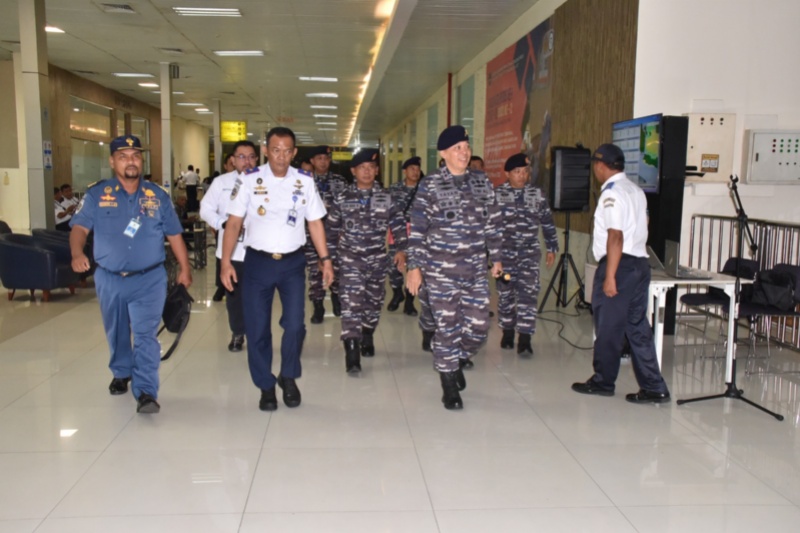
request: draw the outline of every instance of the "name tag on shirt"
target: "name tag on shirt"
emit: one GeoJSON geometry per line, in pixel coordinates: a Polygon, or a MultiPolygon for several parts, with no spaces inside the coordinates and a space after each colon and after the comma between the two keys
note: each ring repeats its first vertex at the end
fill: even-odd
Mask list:
{"type": "Polygon", "coordinates": [[[127,237],[133,238],[136,234],[141,226],[141,222],[137,219],[133,217],[124,231],[124,235],[129,236],[127,237]]]}
{"type": "Polygon", "coordinates": [[[297,211],[293,209],[288,212],[287,221],[287,225],[293,228],[296,224],[297,218],[297,211]]]}

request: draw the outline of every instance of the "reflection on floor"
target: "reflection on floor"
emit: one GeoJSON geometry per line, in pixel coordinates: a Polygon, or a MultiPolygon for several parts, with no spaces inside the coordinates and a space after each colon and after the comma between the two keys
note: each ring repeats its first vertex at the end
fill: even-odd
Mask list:
{"type": "MultiPolygon", "coordinates": [[[[108,395],[107,350],[92,289],[45,304],[31,303],[24,294],[0,308],[0,532],[263,532],[484,532],[488,531],[717,532],[788,530],[800,524],[800,374],[745,376],[742,364],[738,382],[749,398],[786,416],[781,423],[739,401],[723,400],[686,405],[638,406],[624,402],[624,393],[637,390],[629,363],[622,368],[616,397],[588,397],[571,392],[570,385],[591,375],[591,352],[576,350],[558,337],[559,325],[540,321],[532,360],[520,360],[513,351],[501,350],[496,326],[468,378],[464,411],[450,413],[441,407],[439,383],[428,354],[422,353],[415,319],[386,311],[376,335],[377,357],[363,362],[364,371],[358,379],[345,375],[338,321],[329,314],[322,325],[309,325],[304,354],[303,405],[294,410],[282,406],[272,414],[257,410],[258,393],[249,380],[245,355],[226,352],[229,335],[223,303],[211,303],[213,267],[196,273],[192,292],[197,300],[190,327],[174,357],[162,365],[161,415],[136,416],[133,397],[108,395]]],[[[724,359],[704,359],[714,348],[698,346],[694,330],[681,328],[678,348],[666,341],[665,374],[675,399],[720,392],[724,389],[724,359]]],[[[564,323],[564,336],[582,347],[591,343],[591,317],[543,314],[564,323]]],[[[800,354],[773,347],[770,370],[799,370],[800,354]]]]}

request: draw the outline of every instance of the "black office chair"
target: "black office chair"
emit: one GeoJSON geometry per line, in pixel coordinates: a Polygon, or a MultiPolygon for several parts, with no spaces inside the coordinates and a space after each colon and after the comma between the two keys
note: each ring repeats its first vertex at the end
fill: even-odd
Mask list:
{"type": "MultiPolygon", "coordinates": [[[[729,308],[730,300],[724,290],[714,287],[709,287],[707,292],[683,294],[680,298],[681,305],[698,309],[704,313],[705,317],[702,335],[706,338],[708,324],[712,309],[721,311],[721,316],[725,317],[729,308]]],[[[737,270],[740,278],[753,281],[758,271],[758,262],[754,260],[735,258],[729,258],[725,263],[720,273],[733,276],[737,276],[737,270]]],[[[750,290],[749,284],[741,286],[740,298],[750,290]]],[[[716,350],[717,344],[715,341],[712,358],[716,358],[716,350]]]]}
{"type": "MultiPolygon", "coordinates": [[[[751,361],[755,360],[756,322],[763,317],[767,319],[766,339],[767,347],[767,355],[765,359],[769,360],[771,356],[770,343],[770,336],[773,318],[800,317],[798,310],[800,303],[800,266],[785,264],[778,264],[773,267],[773,272],[780,272],[789,274],[793,280],[794,284],[793,301],[787,307],[778,307],[769,303],[757,303],[753,301],[743,301],[739,308],[739,316],[747,318],[749,325],[749,347],[747,359],[748,363],[746,373],[751,374],[756,372],[751,371],[751,361]]],[[[769,373],[768,369],[761,373],[769,373]]],[[[758,275],[763,277],[761,271],[758,275]]]]}
{"type": "Polygon", "coordinates": [[[12,230],[9,225],[5,222],[1,220],[0,221],[0,235],[5,234],[11,234],[12,230]]]}

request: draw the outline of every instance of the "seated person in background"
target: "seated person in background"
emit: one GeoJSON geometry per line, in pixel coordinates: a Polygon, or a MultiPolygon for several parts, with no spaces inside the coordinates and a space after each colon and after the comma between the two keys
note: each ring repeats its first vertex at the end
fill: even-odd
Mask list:
{"type": "Polygon", "coordinates": [[[58,187],[54,187],[54,199],[55,221],[55,229],[62,231],[70,231],[69,222],[75,212],[76,206],[72,205],[68,208],[64,207],[63,202],[64,199],[60,189],[58,187]]]}
{"type": "Polygon", "coordinates": [[[189,216],[188,205],[188,199],[184,196],[178,196],[175,200],[175,209],[183,229],[182,235],[188,249],[191,250],[193,249],[192,243],[194,242],[194,223],[198,220],[198,216],[196,213],[189,216]]]}

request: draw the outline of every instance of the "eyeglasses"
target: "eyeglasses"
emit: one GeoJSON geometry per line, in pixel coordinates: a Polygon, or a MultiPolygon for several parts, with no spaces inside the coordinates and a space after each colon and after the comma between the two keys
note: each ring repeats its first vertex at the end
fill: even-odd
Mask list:
{"type": "Polygon", "coordinates": [[[256,161],[258,160],[258,156],[254,154],[248,155],[242,154],[237,155],[233,156],[240,161],[250,160],[251,161],[256,161]]]}

